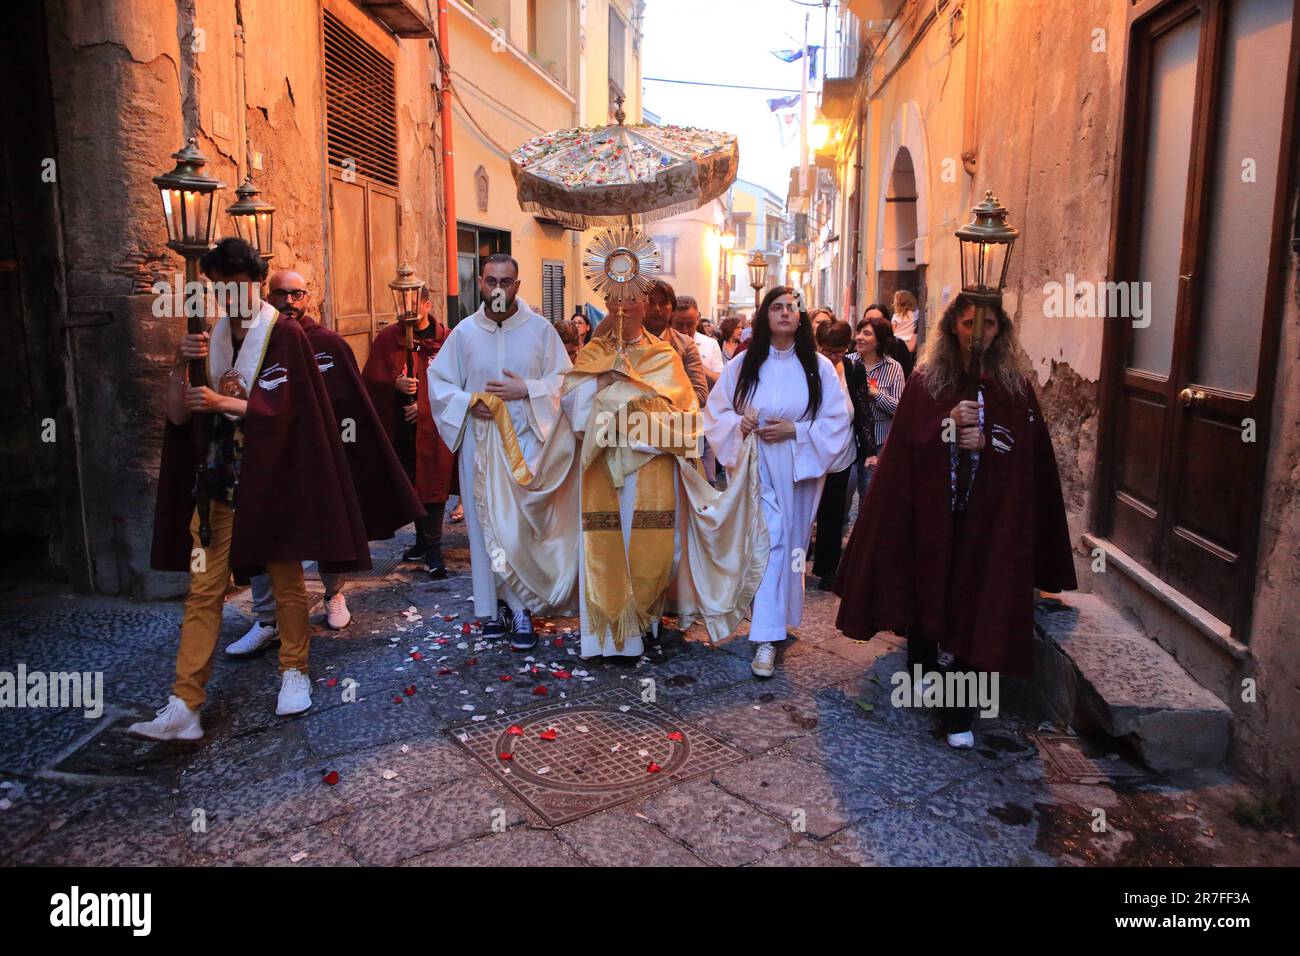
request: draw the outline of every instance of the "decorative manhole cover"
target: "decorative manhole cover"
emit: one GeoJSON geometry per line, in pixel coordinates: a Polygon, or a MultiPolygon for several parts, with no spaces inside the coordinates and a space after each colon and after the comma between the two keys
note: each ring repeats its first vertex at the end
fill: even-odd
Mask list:
{"type": "Polygon", "coordinates": [[[1075,736],[1044,734],[1032,734],[1039,746],[1040,752],[1046,764],[1048,782],[1092,783],[1123,778],[1145,776],[1144,771],[1129,766],[1117,759],[1100,761],[1085,754],[1082,740],[1075,736]]]}
{"type": "Polygon", "coordinates": [[[551,825],[558,825],[597,811],[644,796],[740,760],[745,755],[716,738],[619,688],[576,699],[552,704],[468,726],[453,728],[447,732],[551,825]]]}

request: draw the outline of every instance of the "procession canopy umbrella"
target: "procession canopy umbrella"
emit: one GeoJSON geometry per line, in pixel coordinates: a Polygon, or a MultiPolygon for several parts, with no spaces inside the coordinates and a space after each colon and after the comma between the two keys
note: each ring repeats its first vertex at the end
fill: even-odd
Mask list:
{"type": "Polygon", "coordinates": [[[625,125],[620,96],[615,125],[556,131],[528,140],[511,152],[511,165],[521,209],[577,229],[611,226],[633,226],[696,209],[723,194],[737,178],[738,147],[735,135],[690,127],[645,125],[625,125]]]}

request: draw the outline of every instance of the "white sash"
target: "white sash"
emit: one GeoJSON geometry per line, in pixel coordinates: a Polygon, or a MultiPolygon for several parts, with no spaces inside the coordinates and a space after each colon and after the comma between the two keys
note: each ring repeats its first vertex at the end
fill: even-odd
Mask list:
{"type": "MultiPolygon", "coordinates": [[[[230,328],[230,317],[222,316],[212,330],[209,343],[208,370],[209,387],[215,390],[224,374],[233,367],[238,373],[249,397],[260,373],[272,329],[280,313],[266,301],[262,301],[259,311],[249,323],[237,359],[233,358],[234,351],[230,328]]],[[[226,414],[231,421],[237,420],[237,416],[226,414]]]]}

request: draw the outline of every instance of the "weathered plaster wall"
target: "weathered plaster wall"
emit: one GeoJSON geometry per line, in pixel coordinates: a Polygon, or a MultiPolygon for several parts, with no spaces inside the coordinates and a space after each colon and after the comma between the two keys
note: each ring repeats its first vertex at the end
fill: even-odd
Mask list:
{"type": "MultiPolygon", "coordinates": [[[[234,232],[224,211],[233,201],[249,145],[263,157],[254,179],[277,211],[273,267],[295,267],[323,297],[328,294],[327,171],[325,159],[321,7],[317,0],[103,0],[97,3],[51,0],[46,4],[70,312],[69,347],[93,584],[97,591],[151,597],[184,592],[185,577],[151,572],[148,563],[166,380],[181,322],[153,316],[152,284],[183,271],[181,259],[168,250],[154,176],[173,167],[170,155],[192,135],[209,160],[208,173],[227,184],[219,202],[218,235],[234,232]],[[236,27],[242,22],[247,56],[240,58],[236,27]]],[[[375,32],[397,62],[403,249],[429,283],[441,311],[445,289],[440,167],[430,84],[434,56],[425,40],[396,41],[356,6],[341,0],[346,19],[375,32]]]]}

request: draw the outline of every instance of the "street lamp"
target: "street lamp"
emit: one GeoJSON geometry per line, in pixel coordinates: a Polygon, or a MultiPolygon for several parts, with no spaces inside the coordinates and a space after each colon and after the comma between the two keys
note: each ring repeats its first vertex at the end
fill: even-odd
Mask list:
{"type": "MultiPolygon", "coordinates": [[[[404,259],[398,270],[396,278],[388,284],[392,293],[398,320],[404,323],[407,378],[415,378],[414,357],[414,330],[419,321],[422,296],[426,283],[416,276],[408,261],[404,259]]],[[[403,404],[410,405],[416,401],[416,395],[404,395],[403,404]]]]}
{"type": "MultiPolygon", "coordinates": [[[[195,139],[191,137],[183,148],[172,154],[177,165],[169,172],[152,178],[159,189],[168,236],[167,246],[183,256],[185,263],[185,287],[181,294],[189,333],[204,333],[208,329],[203,308],[204,296],[192,294],[198,279],[198,260],[210,249],[215,217],[215,195],[226,185],[201,172],[208,161],[199,150],[195,139]]],[[[200,415],[193,418],[191,431],[194,454],[200,473],[196,486],[196,509],[198,514],[200,544],[206,547],[211,543],[210,506],[206,476],[209,416],[200,415]]],[[[188,365],[188,381],[191,387],[207,385],[206,365],[204,359],[194,359],[188,365]]]]}
{"type": "Polygon", "coordinates": [[[239,200],[228,208],[228,213],[233,220],[237,236],[247,242],[268,262],[273,256],[273,226],[274,206],[257,198],[262,191],[253,184],[250,172],[243,183],[235,190],[239,200]]]}
{"type": "Polygon", "coordinates": [[[757,309],[759,302],[759,293],[765,284],[768,265],[767,259],[761,250],[756,249],[746,263],[749,272],[750,284],[754,291],[754,304],[757,309]]]}

